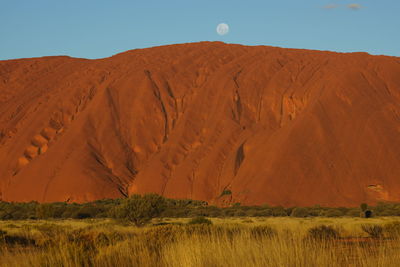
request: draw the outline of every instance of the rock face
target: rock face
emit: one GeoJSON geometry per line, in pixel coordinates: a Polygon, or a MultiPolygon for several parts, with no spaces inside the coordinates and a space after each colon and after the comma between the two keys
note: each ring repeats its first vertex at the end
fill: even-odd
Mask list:
{"type": "Polygon", "coordinates": [[[168,197],[205,200],[215,204],[239,202],[243,204],[302,205],[355,206],[362,202],[400,201],[400,59],[395,57],[373,56],[363,53],[348,54],[267,47],[252,47],[205,42],[200,43],[176,45],[129,51],[106,59],[92,60],[56,57],[0,61],[0,198],[7,201],[90,201],[95,199],[120,197],[135,193],[155,192],[168,197]]]}

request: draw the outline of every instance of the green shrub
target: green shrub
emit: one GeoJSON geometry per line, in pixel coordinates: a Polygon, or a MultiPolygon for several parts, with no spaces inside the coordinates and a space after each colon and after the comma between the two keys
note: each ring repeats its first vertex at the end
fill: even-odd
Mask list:
{"type": "Polygon", "coordinates": [[[272,216],[277,217],[283,217],[288,216],[291,214],[291,210],[288,215],[288,212],[285,210],[286,209],[280,206],[277,207],[275,207],[271,208],[271,210],[272,216]]]}
{"type": "Polygon", "coordinates": [[[309,214],[306,208],[297,207],[292,210],[291,215],[293,217],[308,217],[309,215],[309,214]]]}
{"type": "Polygon", "coordinates": [[[346,213],[345,215],[347,216],[354,217],[360,217],[360,212],[358,208],[351,208],[353,209],[349,209],[346,213]]]}
{"type": "Polygon", "coordinates": [[[307,236],[312,239],[323,240],[329,240],[336,239],[340,237],[339,232],[331,226],[324,225],[320,225],[320,226],[313,227],[308,230],[307,236]]]}
{"type": "Polygon", "coordinates": [[[223,216],[221,217],[231,217],[235,216],[235,209],[229,208],[224,208],[221,215],[223,216]]]}
{"type": "Polygon", "coordinates": [[[98,214],[102,212],[103,211],[99,208],[95,206],[88,204],[86,204],[81,207],[73,212],[72,212],[70,216],[75,219],[79,219],[96,218],[98,214]]]}
{"type": "Polygon", "coordinates": [[[54,218],[55,208],[52,204],[48,203],[42,203],[44,204],[39,204],[36,208],[36,214],[37,218],[42,219],[54,218]]]}
{"type": "Polygon", "coordinates": [[[234,213],[235,217],[242,217],[246,216],[246,212],[242,210],[236,210],[234,213]]]}
{"type": "Polygon", "coordinates": [[[117,218],[124,219],[133,223],[139,227],[143,226],[162,213],[165,208],[165,199],[161,196],[154,194],[147,194],[143,196],[139,195],[132,195],[131,197],[124,199],[116,210],[116,214],[117,218]]]}
{"type": "Polygon", "coordinates": [[[360,206],[361,211],[365,212],[368,208],[368,205],[365,203],[361,203],[360,206]]]}
{"type": "Polygon", "coordinates": [[[322,216],[331,217],[340,217],[344,215],[340,210],[336,209],[328,209],[330,210],[323,211],[321,214],[322,216]]]}
{"type": "Polygon", "coordinates": [[[227,195],[232,195],[232,191],[229,189],[224,189],[221,193],[220,197],[227,195]]]}
{"type": "MultiPolygon", "coordinates": [[[[189,218],[201,216],[208,217],[255,217],[280,216],[307,217],[320,216],[335,217],[342,216],[363,217],[373,211],[373,215],[378,216],[400,216],[400,203],[392,203],[380,202],[374,207],[369,207],[365,203],[356,208],[344,208],[346,207],[332,208],[322,207],[318,205],[310,207],[294,207],[284,208],[279,206],[271,207],[267,205],[259,206],[243,206],[236,203],[230,207],[220,208],[222,207],[208,206],[208,202],[185,199],[181,200],[169,199],[165,199],[157,195],[153,195],[146,202],[150,203],[154,200],[161,198],[163,204],[157,208],[150,204],[152,210],[157,212],[150,212],[151,215],[143,215],[144,210],[138,215],[137,209],[147,209],[143,205],[134,209],[134,212],[124,209],[128,204],[129,201],[137,202],[140,200],[115,199],[106,199],[82,204],[61,202],[40,204],[36,202],[20,203],[11,203],[0,201],[0,220],[16,220],[35,219],[64,218],[84,219],[87,218],[118,218],[130,221],[140,226],[145,224],[153,217],[189,218]],[[135,222],[129,219],[133,212],[137,218],[142,218],[135,222]],[[162,211],[159,214],[160,207],[162,211]]],[[[231,190],[227,189],[222,192],[223,195],[232,194],[231,190]]],[[[145,196],[139,196],[139,199],[147,197],[145,196]]]]}
{"type": "Polygon", "coordinates": [[[205,217],[200,216],[195,218],[194,218],[189,221],[188,224],[208,224],[208,225],[212,224],[212,221],[208,219],[205,217]]]}

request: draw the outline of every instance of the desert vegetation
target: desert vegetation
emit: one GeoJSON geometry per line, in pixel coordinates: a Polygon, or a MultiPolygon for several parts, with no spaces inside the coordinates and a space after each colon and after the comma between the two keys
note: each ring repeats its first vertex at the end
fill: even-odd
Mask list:
{"type": "Polygon", "coordinates": [[[111,219],[57,220],[40,220],[0,221],[0,266],[397,266],[399,260],[400,222],[399,218],[387,217],[367,219],[363,218],[304,218],[282,217],[236,217],[234,218],[212,218],[176,219],[172,218],[154,219],[143,227],[136,227],[129,223],[111,219]],[[368,230],[376,228],[380,232],[379,236],[368,230]]]}
{"type": "Polygon", "coordinates": [[[372,208],[365,204],[354,208],[298,207],[242,206],[236,203],[229,207],[210,206],[201,201],[166,199],[157,195],[149,194],[144,196],[136,195],[124,199],[104,200],[81,204],[73,203],[0,203],[0,266],[396,266],[399,260],[400,228],[400,204],[380,203],[372,208]],[[371,218],[363,218],[364,211],[370,211],[375,215],[371,218]]]}
{"type": "Polygon", "coordinates": [[[323,207],[318,205],[310,207],[288,207],[263,205],[259,206],[243,206],[238,203],[234,203],[230,206],[220,207],[209,205],[206,202],[186,199],[180,200],[168,199],[152,194],[142,196],[138,195],[133,195],[129,198],[119,199],[108,199],[85,203],[68,203],[64,202],[50,203],[40,203],[36,202],[22,203],[13,203],[0,201],[0,220],[53,219],[77,219],[100,218],[108,218],[123,219],[129,217],[133,223],[134,218],[141,217],[140,221],[134,222],[138,226],[143,225],[152,218],[191,218],[200,216],[213,218],[236,217],[296,217],[300,218],[315,217],[365,217],[365,212],[369,211],[374,216],[400,216],[400,203],[386,203],[382,202],[370,207],[364,203],[357,207],[323,207]],[[147,209],[147,214],[143,214],[143,209],[147,209]]]}

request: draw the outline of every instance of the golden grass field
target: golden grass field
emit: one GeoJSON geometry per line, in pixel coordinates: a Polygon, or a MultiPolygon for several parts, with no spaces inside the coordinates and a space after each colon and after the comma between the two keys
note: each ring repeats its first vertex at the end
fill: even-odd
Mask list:
{"type": "Polygon", "coordinates": [[[368,219],[358,218],[320,218],[258,217],[256,218],[215,218],[212,225],[185,225],[189,219],[154,219],[151,225],[141,228],[107,219],[90,220],[0,221],[0,229],[6,232],[8,240],[0,240],[0,266],[164,266],[236,266],[240,267],[251,266],[361,266],[400,266],[400,233],[386,232],[379,238],[372,238],[360,228],[364,224],[385,226],[393,222],[400,222],[400,218],[392,217],[384,217],[368,219]],[[341,236],[334,239],[317,239],[309,238],[308,230],[319,225],[333,226],[341,236]],[[253,231],[257,229],[273,229],[273,234],[261,232],[253,231]],[[156,226],[161,223],[182,224],[156,226]],[[9,237],[16,237],[14,241],[9,237]]]}

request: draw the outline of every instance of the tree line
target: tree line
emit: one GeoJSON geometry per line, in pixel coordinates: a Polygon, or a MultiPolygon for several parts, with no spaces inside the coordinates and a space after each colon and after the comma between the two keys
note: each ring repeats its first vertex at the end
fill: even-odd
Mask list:
{"type": "Polygon", "coordinates": [[[344,217],[342,216],[355,217],[363,216],[367,211],[374,216],[400,216],[400,203],[380,203],[371,207],[364,203],[357,207],[323,207],[318,205],[310,207],[289,207],[262,205],[260,206],[242,206],[239,202],[227,207],[220,207],[209,205],[205,201],[200,201],[185,199],[178,200],[165,198],[155,194],[147,194],[145,195],[133,195],[128,198],[120,199],[107,199],[84,203],[68,203],[64,202],[46,203],[31,202],[25,203],[13,203],[0,201],[0,220],[51,219],[76,219],[99,218],[111,218],[128,220],[138,225],[145,223],[149,219],[157,217],[184,218],[197,217],[201,216],[208,217],[259,217],[278,216],[307,217],[344,217]]]}

